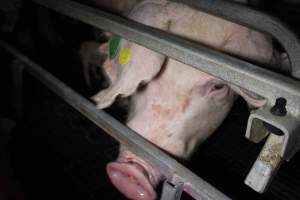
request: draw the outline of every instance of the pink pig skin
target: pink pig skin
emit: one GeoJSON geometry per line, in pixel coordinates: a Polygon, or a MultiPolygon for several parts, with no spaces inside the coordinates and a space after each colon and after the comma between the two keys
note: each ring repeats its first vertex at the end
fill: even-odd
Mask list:
{"type": "MultiPolygon", "coordinates": [[[[235,86],[228,85],[222,81],[175,60],[166,57],[146,48],[122,39],[120,49],[129,48],[132,54],[130,61],[126,64],[121,65],[118,60],[118,56],[112,60],[106,59],[103,66],[110,83],[110,87],[100,92],[93,97],[99,109],[110,106],[117,96],[131,96],[130,113],[126,124],[132,129],[159,147],[177,157],[188,159],[197,146],[211,135],[220,125],[230,110],[237,94],[243,96],[248,103],[254,107],[261,107],[267,102],[235,86]]],[[[276,59],[272,56],[276,53],[272,46],[271,39],[262,34],[247,28],[201,12],[184,5],[164,0],[146,0],[136,5],[127,17],[131,19],[149,26],[164,30],[203,44],[215,49],[252,61],[275,67],[276,59]]],[[[117,161],[109,163],[107,167],[107,172],[113,184],[128,198],[138,200],[147,200],[156,199],[157,196],[154,189],[162,178],[158,171],[154,169],[147,163],[121,146],[120,153],[117,161]]],[[[108,49],[108,43],[101,45],[100,50],[107,53],[108,49]]]]}

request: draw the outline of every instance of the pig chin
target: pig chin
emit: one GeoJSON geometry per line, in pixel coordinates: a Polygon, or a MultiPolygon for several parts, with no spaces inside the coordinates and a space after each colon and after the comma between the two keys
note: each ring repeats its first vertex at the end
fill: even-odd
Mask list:
{"type": "Polygon", "coordinates": [[[111,162],[107,164],[106,169],[108,175],[112,183],[120,192],[124,194],[127,198],[135,200],[155,200],[157,196],[154,189],[158,184],[162,176],[148,164],[140,158],[130,152],[126,150],[121,150],[118,158],[115,162],[111,162]]]}

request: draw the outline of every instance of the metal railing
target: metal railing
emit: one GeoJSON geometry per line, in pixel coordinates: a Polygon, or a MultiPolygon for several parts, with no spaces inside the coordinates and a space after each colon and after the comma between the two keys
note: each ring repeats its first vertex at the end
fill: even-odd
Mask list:
{"type": "MultiPolygon", "coordinates": [[[[96,109],[96,106],[87,99],[77,93],[70,88],[20,52],[8,44],[3,41],[0,41],[0,48],[2,48],[14,56],[16,60],[13,61],[14,79],[15,90],[16,94],[14,95],[18,100],[15,106],[17,108],[23,107],[20,100],[22,95],[22,78],[21,74],[23,69],[29,72],[34,77],[40,81],[61,98],[68,103],[94,123],[122,144],[126,146],[128,149],[148,162],[159,171],[166,179],[165,184],[171,183],[174,184],[184,184],[184,189],[189,191],[188,193],[194,198],[198,200],[224,200],[229,199],[228,197],[203,180],[169,156],[150,143],[141,136],[106,113],[104,111],[96,109]]],[[[179,190],[168,190],[167,194],[170,196],[173,192],[177,194],[179,190]]]]}
{"type": "MultiPolygon", "coordinates": [[[[163,54],[169,57],[208,73],[216,77],[255,93],[267,99],[268,101],[267,110],[273,106],[278,98],[282,97],[286,99],[286,108],[289,114],[284,117],[269,121],[267,122],[282,130],[286,136],[281,153],[284,158],[288,160],[300,149],[299,134],[294,134],[295,127],[299,126],[300,116],[300,82],[291,78],[276,73],[262,68],[250,63],[211,49],[157,29],[152,28],[136,22],[87,6],[72,1],[66,0],[55,1],[51,0],[32,0],[35,2],[46,7],[98,28],[115,33],[131,41],[163,54]],[[289,127],[294,127],[291,131],[289,127]],[[292,122],[287,124],[287,121],[292,122]]],[[[254,138],[250,130],[245,135],[250,139],[254,138]]],[[[293,34],[288,34],[293,36],[295,45],[299,43],[293,34]]],[[[287,28],[281,33],[289,33],[287,28]]],[[[270,20],[271,23],[276,25],[276,21],[270,20]]],[[[293,57],[297,57],[294,51],[293,57]]],[[[247,125],[251,128],[252,123],[247,125]]],[[[197,4],[199,8],[202,5],[197,4]]],[[[279,27],[283,26],[281,23],[279,27]]]]}
{"type": "MultiPolygon", "coordinates": [[[[263,122],[270,124],[284,133],[281,147],[276,153],[285,160],[289,160],[300,149],[300,136],[298,132],[300,125],[300,82],[295,79],[272,72],[233,57],[181,38],[176,36],[109,13],[67,0],[56,1],[52,0],[33,0],[34,2],[98,28],[115,33],[131,41],[163,54],[207,73],[262,96],[268,100],[266,106],[251,112],[248,123],[246,137],[255,142],[259,142],[268,135],[273,135],[263,124],[263,122]],[[280,99],[284,99],[286,103],[285,107],[287,112],[284,116],[277,116],[270,111],[280,99]]],[[[26,69],[56,93],[123,144],[127,146],[132,151],[160,170],[167,180],[174,184],[184,183],[185,187],[189,186],[195,199],[229,199],[221,193],[145,140],[140,136],[102,111],[96,110],[95,106],[46,72],[34,63],[7,45],[1,44],[8,50],[15,55],[27,65],[26,69]]],[[[252,11],[242,6],[228,4],[220,0],[216,1],[210,1],[200,0],[196,3],[192,1],[178,1],[191,4],[195,7],[204,11],[257,29],[272,34],[286,48],[292,67],[292,74],[294,78],[299,78],[299,52],[300,46],[297,37],[283,25],[271,17],[256,11],[252,11]],[[251,17],[261,20],[259,25],[255,26],[255,20],[248,18],[251,17]],[[236,14],[239,9],[240,16],[236,14]]],[[[166,189],[168,185],[166,181],[166,189]]]]}

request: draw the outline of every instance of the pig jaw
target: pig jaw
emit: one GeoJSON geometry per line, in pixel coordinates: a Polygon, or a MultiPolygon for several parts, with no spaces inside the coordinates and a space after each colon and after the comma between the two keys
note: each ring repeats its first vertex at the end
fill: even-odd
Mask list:
{"type": "Polygon", "coordinates": [[[120,192],[124,194],[127,198],[135,200],[155,200],[157,195],[154,189],[157,185],[161,179],[161,175],[156,171],[148,164],[144,161],[130,152],[121,148],[118,160],[117,161],[108,163],[106,169],[108,175],[112,183],[120,192]]]}

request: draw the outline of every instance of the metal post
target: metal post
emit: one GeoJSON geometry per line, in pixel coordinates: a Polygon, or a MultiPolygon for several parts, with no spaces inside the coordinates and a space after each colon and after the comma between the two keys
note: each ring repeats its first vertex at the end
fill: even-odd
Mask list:
{"type": "Polygon", "coordinates": [[[23,77],[24,65],[21,60],[16,59],[12,61],[11,68],[11,72],[12,77],[11,81],[12,81],[11,100],[13,111],[15,113],[15,117],[17,121],[22,121],[24,116],[23,95],[23,77]]]}

